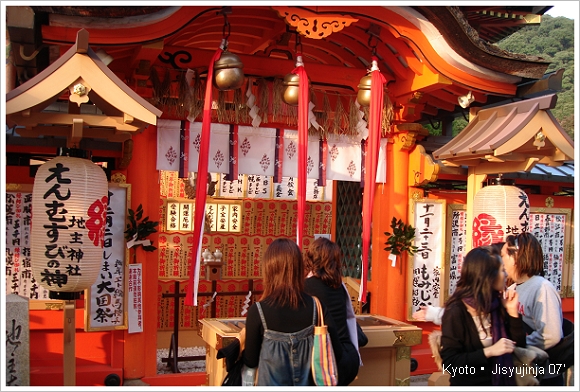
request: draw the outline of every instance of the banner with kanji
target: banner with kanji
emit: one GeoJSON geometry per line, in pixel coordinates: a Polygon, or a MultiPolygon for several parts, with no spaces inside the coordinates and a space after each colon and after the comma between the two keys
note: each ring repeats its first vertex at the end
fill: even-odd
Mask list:
{"type": "Polygon", "coordinates": [[[421,200],[414,200],[412,206],[412,225],[415,229],[414,245],[418,248],[417,253],[408,259],[412,262],[412,268],[410,298],[412,306],[412,312],[419,310],[421,306],[432,306],[441,307],[444,303],[443,286],[445,278],[442,274],[444,267],[444,250],[443,246],[445,231],[445,200],[434,200],[425,199],[421,200]]]}

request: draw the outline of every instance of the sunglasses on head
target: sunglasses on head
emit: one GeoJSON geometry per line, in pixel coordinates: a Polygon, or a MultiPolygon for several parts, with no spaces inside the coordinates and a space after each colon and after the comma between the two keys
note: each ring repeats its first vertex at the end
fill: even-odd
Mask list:
{"type": "Polygon", "coordinates": [[[520,235],[512,235],[508,236],[511,237],[512,241],[508,238],[506,240],[508,247],[513,250],[518,251],[519,251],[519,247],[518,236],[520,235]],[[513,245],[510,243],[513,242],[513,245]]]}

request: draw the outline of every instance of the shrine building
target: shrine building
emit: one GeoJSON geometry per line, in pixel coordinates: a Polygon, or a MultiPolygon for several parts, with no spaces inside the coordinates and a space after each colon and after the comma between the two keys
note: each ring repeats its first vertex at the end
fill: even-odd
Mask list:
{"type": "MultiPolygon", "coordinates": [[[[495,3],[489,6],[372,5],[228,6],[209,5],[125,6],[6,6],[5,138],[6,256],[6,295],[15,294],[28,300],[29,362],[29,386],[92,386],[115,385],[185,386],[221,385],[225,365],[215,359],[215,350],[231,341],[249,305],[259,300],[262,288],[261,258],[268,245],[277,238],[295,239],[303,251],[320,235],[339,243],[344,257],[343,275],[357,314],[371,341],[361,354],[367,365],[352,385],[409,385],[411,376],[437,372],[427,337],[438,325],[413,319],[412,314],[424,305],[443,306],[459,279],[462,259],[472,247],[502,241],[507,234],[530,230],[541,241],[545,256],[545,275],[560,293],[564,318],[574,320],[574,143],[551,112],[556,105],[564,71],[547,72],[550,63],[543,58],[503,51],[495,43],[524,27],[540,24],[549,6],[505,6],[495,3]],[[57,174],[41,174],[43,165],[64,156],[88,159],[105,170],[107,199],[102,261],[97,259],[96,282],[62,295],[60,282],[71,282],[75,275],[72,266],[62,281],[33,273],[38,243],[32,209],[41,186],[57,174]],[[385,250],[396,222],[414,229],[415,254],[385,250]],[[188,361],[205,361],[205,371],[180,372],[188,361]],[[180,347],[201,347],[204,354],[189,357],[179,354],[180,347]],[[460,118],[468,125],[455,137],[451,127],[460,118]],[[162,359],[169,372],[158,372],[160,349],[170,350],[162,359]],[[483,191],[497,191],[493,199],[483,202],[483,191]]],[[[73,189],[80,194],[98,179],[91,175],[73,189]]],[[[44,241],[55,242],[54,226],[45,226],[44,241]]],[[[83,225],[72,215],[69,227],[83,225]]],[[[13,386],[21,381],[13,371],[13,386]]],[[[83,254],[68,252],[70,260],[83,254]]]]}

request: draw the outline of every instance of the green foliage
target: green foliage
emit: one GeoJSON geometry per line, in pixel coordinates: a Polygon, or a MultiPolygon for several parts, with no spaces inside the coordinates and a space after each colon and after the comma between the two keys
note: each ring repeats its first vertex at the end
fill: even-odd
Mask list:
{"type": "Polygon", "coordinates": [[[454,120],[454,121],[452,125],[452,133],[453,137],[457,136],[468,124],[468,120],[467,122],[463,117],[459,117],[454,120]]]}
{"type": "Polygon", "coordinates": [[[398,220],[393,216],[390,227],[393,229],[393,233],[385,232],[388,238],[384,245],[388,245],[384,249],[395,255],[400,255],[404,252],[408,252],[412,256],[418,251],[418,247],[414,246],[413,242],[415,238],[415,229],[410,225],[405,224],[401,219],[398,220]]]}
{"type": "MultiPolygon", "coordinates": [[[[124,233],[127,241],[134,239],[137,241],[145,240],[151,234],[157,232],[156,225],[157,227],[159,222],[150,221],[148,216],[142,219],[143,215],[143,209],[141,203],[135,211],[129,209],[127,229],[124,233]]],[[[144,250],[152,252],[158,248],[152,245],[145,246],[141,245],[144,250]]]]}
{"type": "Polygon", "coordinates": [[[441,126],[440,126],[436,128],[433,126],[429,124],[423,124],[424,128],[429,132],[429,135],[436,136],[441,136],[442,134],[441,126]]]}
{"type": "Polygon", "coordinates": [[[543,15],[541,24],[524,28],[507,37],[498,43],[498,47],[509,52],[537,56],[541,57],[550,62],[547,72],[553,72],[563,68],[562,90],[558,92],[558,100],[555,108],[551,111],[569,135],[574,139],[574,20],[563,17],[552,17],[548,15],[543,15]]]}
{"type": "MultiPolygon", "coordinates": [[[[452,136],[455,137],[468,125],[468,121],[466,121],[463,117],[459,116],[454,119],[452,125],[452,136]]],[[[443,132],[442,131],[442,124],[434,124],[435,126],[428,124],[423,124],[423,127],[428,130],[430,136],[441,136],[443,132]]]]}

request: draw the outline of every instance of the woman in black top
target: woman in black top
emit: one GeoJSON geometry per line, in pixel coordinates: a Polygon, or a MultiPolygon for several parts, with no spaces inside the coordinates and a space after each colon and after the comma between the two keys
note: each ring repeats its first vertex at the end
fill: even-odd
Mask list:
{"type": "MultiPolygon", "coordinates": [[[[243,356],[244,364],[250,368],[258,367],[257,385],[275,386],[296,386],[313,385],[310,365],[314,316],[315,311],[313,298],[304,292],[304,269],[302,255],[296,243],[288,239],[276,239],[268,247],[263,257],[263,280],[264,290],[261,300],[249,308],[246,323],[245,348],[243,356]]],[[[342,358],[342,352],[335,327],[327,309],[322,305],[324,316],[333,345],[335,357],[337,362],[342,358]]]]}
{"type": "Polygon", "coordinates": [[[482,246],[471,250],[466,256],[462,264],[461,275],[455,291],[446,303],[442,321],[441,356],[443,363],[443,373],[450,373],[450,385],[455,386],[498,385],[516,385],[513,371],[515,370],[511,355],[515,346],[526,347],[526,341],[522,321],[517,309],[518,297],[514,290],[506,292],[505,299],[503,295],[506,276],[501,257],[490,247],[482,246]]]}
{"type": "Polygon", "coordinates": [[[309,275],[305,282],[305,290],[308,294],[318,297],[322,304],[326,306],[332,316],[337,329],[343,353],[341,361],[337,357],[338,378],[338,386],[348,386],[355,378],[358,373],[360,362],[358,350],[352,345],[347,324],[347,302],[350,298],[342,283],[341,262],[341,251],[337,244],[325,238],[319,238],[314,241],[305,254],[305,268],[309,275]]]}

